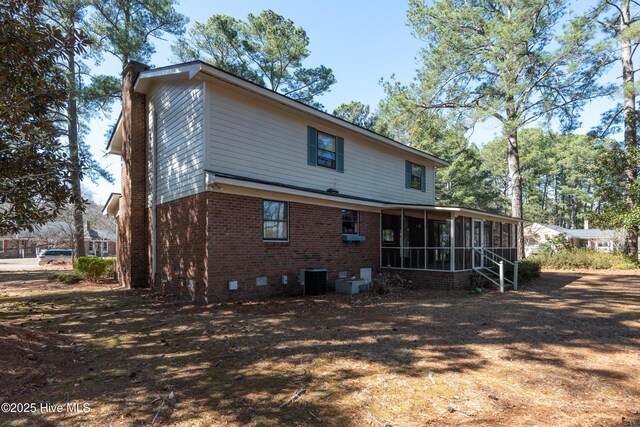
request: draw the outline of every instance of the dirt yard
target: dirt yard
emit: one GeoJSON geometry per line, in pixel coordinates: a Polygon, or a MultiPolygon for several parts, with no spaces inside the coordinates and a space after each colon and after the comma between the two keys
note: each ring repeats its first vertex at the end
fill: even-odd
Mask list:
{"type": "Polygon", "coordinates": [[[0,413],[0,425],[187,426],[249,425],[256,426],[414,426],[437,425],[640,426],[640,272],[545,272],[537,281],[516,292],[482,294],[417,292],[379,296],[330,295],[322,298],[281,298],[264,301],[195,306],[142,291],[128,291],[105,284],[64,285],[45,282],[46,272],[0,272],[0,402],[4,404],[35,403],[36,413],[0,413]],[[81,410],[53,409],[68,402],[81,410]]]}

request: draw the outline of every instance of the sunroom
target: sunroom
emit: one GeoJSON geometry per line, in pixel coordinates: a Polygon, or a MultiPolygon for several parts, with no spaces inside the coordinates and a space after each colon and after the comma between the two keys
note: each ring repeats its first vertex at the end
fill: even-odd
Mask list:
{"type": "MultiPolygon", "coordinates": [[[[381,268],[400,270],[414,282],[423,283],[431,287],[440,285],[449,288],[461,286],[468,282],[469,275],[474,271],[486,276],[497,284],[501,282],[499,270],[507,264],[517,268],[514,264],[517,259],[517,225],[519,220],[515,218],[462,208],[446,207],[399,205],[383,209],[381,215],[381,251],[380,256],[381,268]]],[[[513,283],[512,279],[506,278],[506,283],[513,283]]]]}

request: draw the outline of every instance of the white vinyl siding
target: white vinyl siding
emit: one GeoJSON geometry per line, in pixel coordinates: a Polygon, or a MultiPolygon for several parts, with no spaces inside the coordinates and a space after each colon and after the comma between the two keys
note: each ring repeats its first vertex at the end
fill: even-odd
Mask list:
{"type": "Polygon", "coordinates": [[[434,204],[434,168],[419,157],[397,151],[378,142],[323,122],[287,107],[263,100],[259,97],[213,83],[207,83],[207,97],[211,113],[206,153],[207,170],[320,190],[337,189],[341,194],[397,203],[434,204]],[[313,126],[319,131],[344,138],[344,173],[322,167],[307,165],[307,126],[313,126]],[[405,188],[405,159],[426,166],[426,193],[405,188]]]}
{"type": "MultiPolygon", "coordinates": [[[[204,191],[204,122],[203,82],[192,80],[161,83],[154,87],[147,96],[148,107],[147,111],[149,124],[147,160],[148,168],[152,169],[153,144],[157,142],[157,204],[164,203],[200,192],[204,191]]],[[[151,182],[147,182],[147,190],[149,206],[151,202],[151,182]]]]}

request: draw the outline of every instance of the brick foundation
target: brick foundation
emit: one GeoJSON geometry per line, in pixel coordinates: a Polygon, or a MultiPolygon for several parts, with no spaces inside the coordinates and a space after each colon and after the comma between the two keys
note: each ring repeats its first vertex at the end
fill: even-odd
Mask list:
{"type": "Polygon", "coordinates": [[[473,272],[469,271],[458,271],[454,272],[440,271],[406,270],[408,269],[390,269],[391,272],[398,274],[406,280],[412,280],[414,288],[423,289],[431,289],[448,290],[469,288],[471,285],[470,278],[473,272]]]}

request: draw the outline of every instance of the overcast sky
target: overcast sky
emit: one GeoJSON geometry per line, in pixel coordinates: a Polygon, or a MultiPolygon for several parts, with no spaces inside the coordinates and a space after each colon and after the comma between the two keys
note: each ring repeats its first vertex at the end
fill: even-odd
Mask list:
{"type": "MultiPolygon", "coordinates": [[[[178,11],[186,15],[190,21],[187,28],[191,27],[195,21],[205,21],[211,14],[225,14],[244,20],[248,13],[258,14],[264,9],[272,9],[305,29],[310,40],[310,54],[306,66],[324,65],[332,69],[337,81],[330,91],[318,99],[329,112],[342,103],[356,100],[375,107],[384,95],[380,82],[381,77],[387,79],[393,75],[402,82],[408,83],[414,76],[418,65],[415,59],[423,43],[412,36],[410,28],[405,25],[408,1],[334,0],[313,1],[299,0],[250,1],[246,0],[222,1],[182,0],[177,7],[178,11]]],[[[96,203],[103,204],[111,192],[120,192],[120,160],[118,156],[105,155],[106,132],[118,117],[120,106],[114,105],[111,118],[91,121],[91,133],[86,137],[96,159],[116,177],[114,185],[101,180],[95,184],[87,180],[82,183],[96,203]]],[[[603,98],[586,107],[582,117],[583,127],[577,131],[584,134],[599,121],[600,114],[616,102],[603,98]]],[[[177,62],[171,55],[170,46],[174,40],[168,36],[166,40],[155,40],[156,50],[151,63],[155,68],[177,62]]],[[[476,127],[471,138],[476,144],[482,144],[492,139],[501,132],[497,122],[487,122],[476,127]]],[[[99,73],[118,74],[121,69],[118,61],[105,55],[105,59],[100,67],[94,67],[99,73]]],[[[617,67],[606,76],[607,80],[615,81],[620,72],[617,67]]],[[[576,2],[576,8],[585,8],[590,2],[576,2]]]]}

